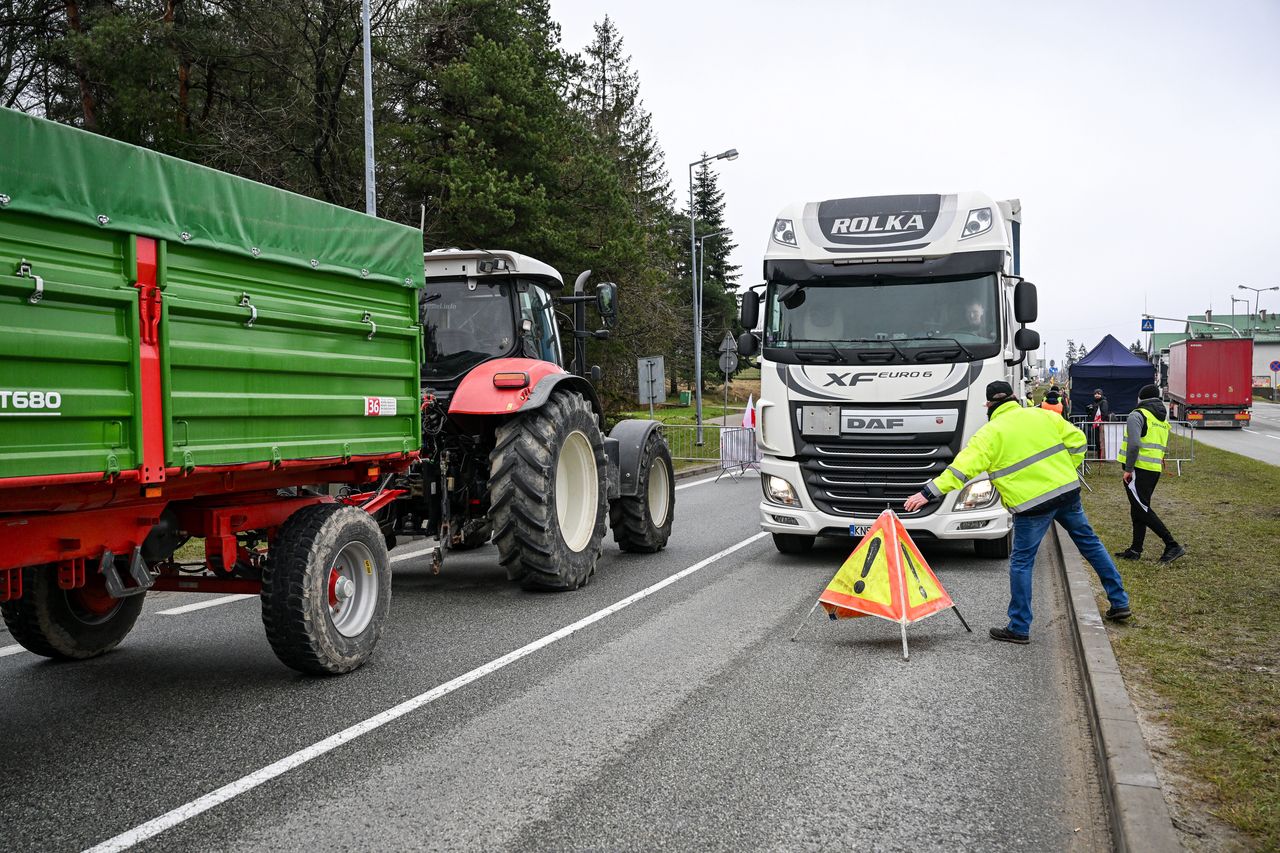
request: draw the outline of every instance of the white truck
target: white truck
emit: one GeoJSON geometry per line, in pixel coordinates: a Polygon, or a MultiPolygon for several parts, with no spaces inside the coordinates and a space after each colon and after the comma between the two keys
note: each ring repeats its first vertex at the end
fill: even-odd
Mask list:
{"type": "Polygon", "coordinates": [[[1025,327],[1038,313],[1035,286],[1020,277],[1019,250],[1020,201],[993,201],[979,192],[832,199],[787,206],[776,218],[764,260],[763,297],[755,288],[744,293],[740,312],[744,329],[755,330],[765,303],[760,338],[746,331],[739,340],[740,353],[760,356],[762,381],[756,435],[763,454],[761,523],[782,553],[807,552],[819,535],[859,538],[885,507],[893,507],[914,537],[973,541],[979,557],[1006,557],[1010,549],[1011,520],[985,476],[911,514],[901,509],[904,500],[946,469],[963,445],[986,420],[985,385],[1000,378],[1021,389],[1027,354],[1039,348],[1039,334],[1025,327]]]}

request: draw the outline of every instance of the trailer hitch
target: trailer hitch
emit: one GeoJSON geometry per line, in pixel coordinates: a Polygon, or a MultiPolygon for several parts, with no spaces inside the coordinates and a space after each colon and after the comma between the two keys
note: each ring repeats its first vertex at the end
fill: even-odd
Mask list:
{"type": "Polygon", "coordinates": [[[15,273],[18,278],[31,278],[34,283],[34,290],[28,297],[28,302],[33,305],[37,304],[42,300],[44,293],[44,281],[42,276],[34,274],[31,264],[24,258],[20,262],[15,273]]]}
{"type": "Polygon", "coordinates": [[[136,546],[130,559],[129,574],[136,586],[126,586],[115,565],[115,555],[108,549],[103,552],[98,572],[103,575],[107,591],[113,598],[122,598],[144,593],[154,585],[155,577],[149,572],[143,559],[141,546],[136,546]]]}

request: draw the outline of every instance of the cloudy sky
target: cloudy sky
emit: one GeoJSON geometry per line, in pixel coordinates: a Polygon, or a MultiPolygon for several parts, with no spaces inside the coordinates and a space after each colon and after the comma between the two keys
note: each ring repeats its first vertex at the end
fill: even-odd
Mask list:
{"type": "MultiPolygon", "coordinates": [[[[1280,234],[1280,0],[1197,2],[962,2],[955,0],[551,0],[566,48],[579,50],[591,40],[591,24],[608,13],[621,29],[681,199],[687,198],[687,167],[703,153],[737,147],[741,159],[718,164],[745,284],[760,282],[762,255],[775,214],[788,201],[893,193],[971,190],[1024,201],[1023,272],[1040,286],[1041,333],[1051,357],[1060,358],[1067,338],[1093,345],[1108,331],[1127,343],[1136,340],[1142,311],[1176,317],[1205,310],[1229,314],[1237,285],[1280,286],[1280,270],[1273,261],[1280,234]]],[[[1262,295],[1262,307],[1280,311],[1279,292],[1262,295]]]]}

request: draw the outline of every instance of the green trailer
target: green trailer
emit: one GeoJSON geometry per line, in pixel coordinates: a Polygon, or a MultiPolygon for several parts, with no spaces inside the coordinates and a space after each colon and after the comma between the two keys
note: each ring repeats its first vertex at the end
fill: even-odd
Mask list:
{"type": "Polygon", "coordinates": [[[16,641],[51,658],[83,658],[109,651],[129,632],[147,590],[260,593],[268,639],[285,664],[312,673],[344,672],[364,662],[376,642],[389,606],[390,570],[383,536],[370,516],[400,494],[377,486],[414,463],[422,443],[420,410],[422,243],[418,231],[12,111],[0,110],[0,609],[16,641]],[[173,555],[189,536],[205,539],[204,561],[184,564],[173,555]]]}

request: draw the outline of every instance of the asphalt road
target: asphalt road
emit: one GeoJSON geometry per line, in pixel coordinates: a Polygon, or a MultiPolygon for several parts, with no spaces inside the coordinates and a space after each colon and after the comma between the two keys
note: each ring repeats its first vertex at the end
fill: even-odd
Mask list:
{"type": "Polygon", "coordinates": [[[975,629],[967,635],[949,612],[909,627],[911,661],[901,661],[898,626],[874,618],[832,623],[815,617],[795,644],[789,638],[849,549],[837,542],[803,558],[783,557],[756,531],[756,481],[694,484],[677,492],[677,531],[664,553],[627,556],[611,545],[591,586],[572,594],[528,594],[508,584],[490,548],[454,556],[435,577],[420,556],[397,562],[391,622],[373,662],[349,676],[323,680],[298,676],[278,663],[265,642],[252,598],[166,616],[158,612],[210,599],[184,594],[155,594],[131,637],[113,654],[80,664],[57,664],[6,650],[11,640],[0,634],[0,812],[7,850],[78,851],[166,815],[164,831],[138,844],[142,850],[570,849],[865,849],[1102,850],[1111,844],[1058,582],[1043,564],[1037,576],[1034,644],[1023,648],[989,641],[985,628],[1002,623],[1008,584],[1003,562],[977,561],[968,546],[925,547],[925,555],[975,629]],[[266,780],[252,774],[416,697],[416,708],[266,780]],[[551,643],[546,637],[693,566],[696,571],[551,643]],[[228,784],[234,797],[200,812],[200,798],[228,784]],[[498,668],[492,662],[539,639],[544,645],[498,668]]]}
{"type": "Polygon", "coordinates": [[[1280,404],[1254,401],[1250,426],[1242,429],[1214,428],[1200,428],[1195,431],[1196,441],[1274,465],[1280,465],[1280,404]]]}

